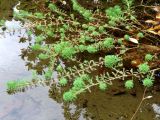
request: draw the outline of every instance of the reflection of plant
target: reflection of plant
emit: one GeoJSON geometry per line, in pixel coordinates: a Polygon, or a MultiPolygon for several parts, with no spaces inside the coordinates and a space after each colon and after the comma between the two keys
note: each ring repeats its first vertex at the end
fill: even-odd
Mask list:
{"type": "Polygon", "coordinates": [[[29,83],[25,81],[21,80],[16,80],[18,81],[9,81],[7,84],[9,92],[10,91],[16,91],[17,89],[21,89],[22,87],[22,89],[29,85],[29,83]]]}
{"type": "Polygon", "coordinates": [[[0,20],[0,26],[3,26],[5,22],[5,20],[0,20]]]}
{"type": "MultiPolygon", "coordinates": [[[[67,11],[61,10],[56,4],[50,3],[47,8],[43,8],[45,12],[41,12],[31,13],[25,11],[21,11],[15,14],[16,18],[26,21],[26,19],[30,19],[33,22],[29,22],[27,28],[29,29],[27,32],[29,37],[33,34],[34,28],[37,32],[36,31],[35,41],[28,48],[28,52],[35,52],[37,57],[32,66],[36,66],[40,61],[48,61],[42,74],[43,78],[36,78],[36,81],[40,79],[42,83],[46,80],[47,81],[51,81],[54,77],[53,71],[57,71],[58,75],[59,82],[57,83],[61,87],[68,89],[68,90],[64,92],[63,97],[64,101],[72,101],[76,99],[80,93],[87,91],[87,90],[91,92],[91,87],[97,86],[100,90],[104,91],[109,88],[110,85],[112,85],[114,80],[120,80],[118,79],[126,80],[125,85],[126,89],[130,89],[134,87],[134,82],[135,78],[142,79],[143,85],[146,87],[150,87],[153,85],[153,81],[154,77],[152,75],[155,71],[150,68],[147,62],[152,60],[150,54],[145,57],[145,63],[139,65],[137,70],[129,69],[125,69],[123,63],[123,55],[127,50],[133,48],[127,48],[126,44],[131,38],[130,34],[127,32],[120,37],[114,36],[113,31],[118,30],[115,32],[124,31],[123,27],[128,29],[133,28],[137,28],[131,23],[135,22],[130,18],[132,16],[132,12],[128,13],[129,14],[125,13],[126,9],[131,11],[131,0],[124,0],[125,6],[128,6],[124,10],[118,5],[109,8],[105,10],[105,14],[103,11],[99,10],[94,11],[88,10],[80,5],[76,0],[71,0],[74,12],[71,14],[67,11]],[[65,61],[65,65],[61,64],[65,61]],[[125,27],[129,24],[130,23],[129,27],[125,27]],[[149,77],[145,78],[146,74],[149,77]]],[[[26,87],[26,85],[31,85],[38,82],[31,82],[22,81],[22,83],[16,82],[8,82],[8,89],[11,91],[15,91],[20,88],[26,87]]],[[[144,35],[140,32],[137,36],[141,39],[144,35]]]]}

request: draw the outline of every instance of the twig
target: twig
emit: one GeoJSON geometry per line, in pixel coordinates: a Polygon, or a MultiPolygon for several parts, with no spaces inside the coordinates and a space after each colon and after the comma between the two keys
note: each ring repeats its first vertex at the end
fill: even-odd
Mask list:
{"type": "Polygon", "coordinates": [[[143,5],[143,0],[141,0],[141,5],[143,5]]]}
{"type": "Polygon", "coordinates": [[[146,87],[143,93],[142,99],[137,108],[130,120],[133,120],[135,116],[140,108],[142,104],[145,99],[145,94],[147,89],[146,87]]]}

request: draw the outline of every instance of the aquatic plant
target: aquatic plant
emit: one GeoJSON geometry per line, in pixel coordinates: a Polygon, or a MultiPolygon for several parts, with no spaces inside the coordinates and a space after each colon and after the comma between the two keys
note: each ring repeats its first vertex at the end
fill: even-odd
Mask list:
{"type": "Polygon", "coordinates": [[[130,38],[130,36],[129,35],[125,35],[124,38],[125,40],[129,40],[130,38]]]}
{"type": "Polygon", "coordinates": [[[99,89],[103,91],[105,91],[107,88],[107,84],[104,82],[100,82],[99,85],[99,89]]]}
{"type": "Polygon", "coordinates": [[[145,57],[145,61],[152,61],[153,57],[154,56],[150,54],[146,54],[145,57]]]}
{"type": "Polygon", "coordinates": [[[122,16],[124,15],[123,11],[122,11],[120,6],[116,5],[116,6],[108,8],[107,10],[106,8],[106,12],[105,10],[107,17],[108,15],[109,20],[108,24],[109,22],[109,25],[115,26],[117,22],[120,22],[124,20],[125,18],[122,16]]]}
{"type": "Polygon", "coordinates": [[[92,13],[93,12],[91,12],[88,10],[87,10],[80,5],[77,1],[78,0],[71,0],[73,5],[73,9],[78,12],[87,20],[93,20],[92,13]]]}
{"type": "MultiPolygon", "coordinates": [[[[123,0],[123,5],[126,7],[121,7],[119,4],[109,8],[105,8],[105,11],[97,9],[93,11],[86,8],[79,4],[77,0],[71,0],[72,8],[71,8],[74,12],[70,13],[70,11],[65,11],[59,8],[58,4],[51,2],[49,2],[47,7],[44,8],[44,11],[38,11],[35,13],[33,13],[22,10],[14,15],[15,18],[25,21],[27,25],[28,34],[29,38],[32,34],[36,34],[35,41],[31,43],[27,49],[30,53],[31,52],[35,53],[36,58],[32,64],[35,66],[41,61],[43,62],[47,62],[42,73],[43,81],[41,78],[37,77],[35,81],[46,82],[50,82],[54,80],[53,72],[56,71],[58,78],[58,82],[56,82],[61,89],[66,88],[62,92],[64,101],[72,102],[78,98],[78,95],[86,91],[92,92],[91,88],[97,86],[100,90],[104,91],[108,89],[112,85],[114,80],[123,80],[125,89],[130,89],[134,88],[134,80],[138,79],[142,82],[145,87],[151,87],[153,83],[154,76],[150,77],[146,77],[149,76],[154,75],[154,72],[159,69],[154,69],[150,68],[149,63],[153,58],[152,54],[147,54],[144,59],[143,63],[140,64],[137,69],[131,67],[127,69],[125,67],[125,59],[124,55],[128,50],[133,49],[128,42],[130,42],[130,39],[134,36],[139,39],[144,37],[144,34],[135,26],[135,22],[136,18],[134,14],[133,6],[134,2],[133,0],[123,0]],[[120,32],[118,31],[125,31],[120,36],[114,34],[120,32]],[[131,33],[130,31],[136,30],[135,33],[131,33]]],[[[33,82],[16,82],[14,81],[7,84],[9,90],[14,92],[18,90],[37,83],[33,82]]],[[[137,47],[139,47],[136,43],[137,47]]]]}
{"type": "Polygon", "coordinates": [[[66,78],[62,78],[59,80],[59,84],[62,86],[65,86],[67,84],[68,80],[66,78]]]}
{"type": "Polygon", "coordinates": [[[125,87],[128,89],[132,89],[134,86],[133,80],[127,80],[125,83],[125,87]]]}
{"type": "Polygon", "coordinates": [[[109,48],[113,48],[114,46],[114,39],[112,38],[107,38],[105,39],[103,45],[104,43],[104,47],[109,48]]]}
{"type": "Polygon", "coordinates": [[[64,101],[72,102],[72,101],[76,99],[76,97],[74,93],[72,93],[74,92],[70,90],[70,91],[64,93],[63,96],[64,101]]]}
{"type": "Polygon", "coordinates": [[[153,79],[148,77],[143,80],[143,84],[145,87],[149,87],[153,86],[153,79]]]}
{"type": "Polygon", "coordinates": [[[137,37],[142,38],[144,37],[144,34],[140,32],[137,34],[137,37]]]}
{"type": "Polygon", "coordinates": [[[111,68],[115,66],[116,64],[117,66],[117,64],[120,60],[121,59],[114,55],[108,55],[106,56],[105,57],[105,66],[109,68],[111,68]]]}
{"type": "Polygon", "coordinates": [[[145,73],[149,72],[150,69],[147,63],[142,63],[144,64],[141,64],[138,66],[140,73],[147,74],[145,73]]]}

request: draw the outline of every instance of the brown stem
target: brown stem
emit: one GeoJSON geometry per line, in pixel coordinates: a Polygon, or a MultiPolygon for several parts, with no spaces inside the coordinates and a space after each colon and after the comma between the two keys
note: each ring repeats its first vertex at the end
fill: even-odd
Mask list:
{"type": "Polygon", "coordinates": [[[143,93],[142,99],[138,106],[136,110],[132,116],[130,120],[133,120],[135,116],[140,108],[142,104],[145,99],[145,94],[147,89],[146,87],[143,93]]]}

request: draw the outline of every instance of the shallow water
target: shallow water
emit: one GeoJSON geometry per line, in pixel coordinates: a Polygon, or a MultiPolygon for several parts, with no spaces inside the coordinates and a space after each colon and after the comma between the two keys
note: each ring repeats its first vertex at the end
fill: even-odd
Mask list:
{"type": "MultiPolygon", "coordinates": [[[[10,80],[14,80],[26,78],[26,79],[30,78],[31,74],[31,72],[27,70],[27,67],[25,67],[25,61],[23,61],[19,55],[21,54],[21,49],[27,47],[29,43],[19,43],[20,38],[26,36],[24,28],[21,32],[17,31],[9,33],[5,32],[5,34],[0,35],[0,99],[0,120],[54,120],[63,119],[63,111],[61,107],[61,104],[58,104],[54,101],[48,97],[48,88],[46,87],[39,87],[32,89],[29,90],[24,93],[20,93],[12,95],[8,95],[6,91],[6,82],[10,80]]],[[[8,14],[12,13],[12,8],[15,3],[14,1],[8,1],[6,4],[5,0],[0,2],[0,6],[1,6],[0,12],[1,18],[5,18],[11,19],[8,14]],[[3,15],[2,11],[4,11],[3,15]]],[[[15,25],[16,22],[13,20],[8,20],[10,21],[6,21],[11,25],[15,25]]]]}
{"type": "MultiPolygon", "coordinates": [[[[58,104],[48,97],[48,88],[46,87],[39,87],[32,89],[29,90],[24,93],[20,93],[13,95],[8,95],[6,92],[6,82],[9,80],[15,80],[19,79],[28,78],[31,76],[31,72],[29,72],[25,66],[25,61],[23,61],[19,55],[21,54],[21,49],[27,47],[29,43],[19,43],[19,39],[23,36],[24,38],[25,34],[25,30],[21,30],[21,34],[18,30],[14,34],[4,33],[6,34],[0,36],[0,85],[1,83],[0,92],[0,120],[29,120],[27,119],[34,120],[53,120],[53,118],[56,120],[63,118],[62,110],[60,104],[58,104]]],[[[7,21],[14,24],[16,24],[13,22],[7,21]]]]}
{"type": "MultiPolygon", "coordinates": [[[[137,89],[134,91],[126,91],[123,89],[121,89],[121,85],[112,87],[114,89],[110,89],[106,92],[101,92],[97,89],[93,89],[91,93],[82,94],[79,98],[79,100],[74,103],[70,104],[64,104],[61,100],[58,93],[53,93],[55,92],[52,87],[38,87],[30,89],[23,93],[19,93],[12,95],[8,95],[6,91],[6,82],[10,80],[14,80],[26,78],[31,78],[31,72],[27,70],[27,67],[25,67],[26,61],[22,60],[20,56],[22,48],[26,48],[30,42],[19,43],[19,39],[25,35],[25,30],[21,30],[21,32],[17,31],[14,33],[5,33],[5,35],[0,35],[0,99],[0,120],[129,120],[133,114],[137,107],[141,99],[143,93],[143,89],[142,89],[137,82],[137,89]]],[[[160,120],[159,115],[159,109],[160,99],[159,94],[160,92],[156,92],[151,99],[147,99],[143,104],[140,110],[134,120],[160,120]]],[[[12,13],[13,4],[17,2],[8,0],[8,3],[3,3],[3,7],[5,5],[9,6],[5,10],[6,14],[0,15],[7,18],[10,13],[12,13]]],[[[1,9],[0,14],[5,9],[1,9]]],[[[151,93],[147,93],[147,95],[152,95],[151,93]]],[[[5,2],[7,0],[1,0],[5,2]]],[[[116,84],[120,84],[119,82],[116,84]]],[[[1,4],[2,7],[2,1],[1,4]]]]}

